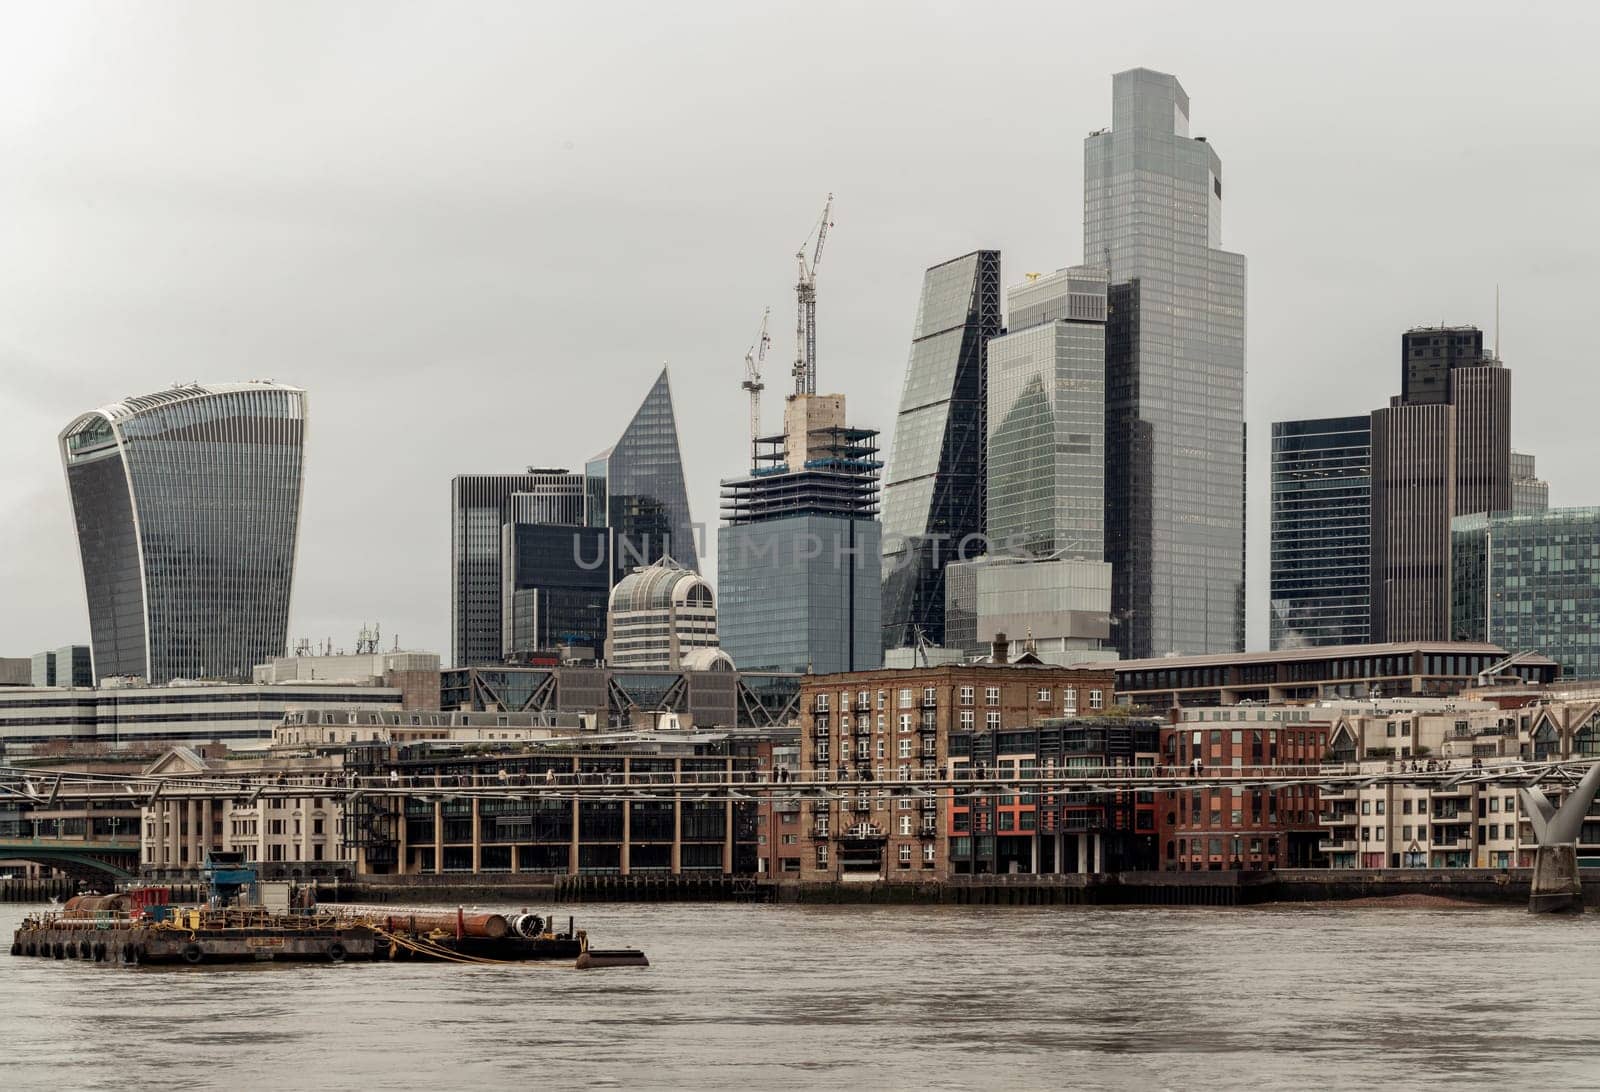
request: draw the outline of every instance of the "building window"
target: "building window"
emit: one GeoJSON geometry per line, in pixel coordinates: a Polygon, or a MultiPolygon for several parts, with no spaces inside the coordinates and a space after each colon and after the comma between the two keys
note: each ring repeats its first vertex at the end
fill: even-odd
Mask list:
{"type": "Polygon", "coordinates": [[[823,869],[827,868],[829,863],[828,852],[828,848],[826,844],[820,844],[816,846],[816,861],[818,869],[823,869]]]}
{"type": "Polygon", "coordinates": [[[935,860],[936,847],[932,842],[923,847],[923,860],[925,864],[933,864],[935,860]]]}
{"type": "MultiPolygon", "coordinates": [[[[913,833],[912,826],[913,821],[912,817],[908,815],[904,815],[899,818],[899,833],[902,835],[910,835],[913,833]]],[[[909,851],[910,846],[902,846],[902,851],[909,851]]]]}
{"type": "Polygon", "coordinates": [[[826,693],[819,693],[816,697],[816,710],[819,712],[827,712],[829,708],[830,695],[826,693]]]}
{"type": "Polygon", "coordinates": [[[1052,699],[1052,690],[1049,688],[1039,688],[1037,692],[1037,701],[1043,703],[1049,703],[1052,699]]]}
{"type": "Polygon", "coordinates": [[[964,710],[959,713],[959,728],[970,731],[974,726],[974,712],[970,710],[964,710]]]}
{"type": "Polygon", "coordinates": [[[959,693],[959,703],[964,706],[970,706],[974,704],[974,687],[970,686],[961,686],[959,693]]]}
{"type": "Polygon", "coordinates": [[[1066,688],[1063,690],[1064,700],[1064,711],[1069,714],[1077,713],[1077,690],[1074,688],[1066,688]]]}
{"type": "Polygon", "coordinates": [[[905,688],[899,690],[898,697],[898,706],[902,709],[908,709],[913,707],[913,693],[911,689],[905,688]]]}
{"type": "Polygon", "coordinates": [[[1000,687],[987,687],[985,694],[986,706],[998,706],[1000,703],[1000,687]]]}
{"type": "Polygon", "coordinates": [[[991,730],[999,730],[1001,722],[1001,715],[997,712],[990,712],[986,714],[986,725],[991,730]]]}
{"type": "Polygon", "coordinates": [[[902,739],[898,741],[898,757],[903,758],[908,758],[912,757],[912,741],[909,739],[902,739]]]}
{"type": "Polygon", "coordinates": [[[903,844],[899,846],[899,862],[904,865],[910,865],[912,856],[912,847],[908,844],[903,844]]]}
{"type": "Polygon", "coordinates": [[[911,725],[912,719],[911,714],[899,714],[899,732],[908,734],[911,730],[911,725]]]}
{"type": "Polygon", "coordinates": [[[1098,710],[1103,708],[1103,691],[1099,689],[1091,689],[1089,692],[1089,706],[1091,709],[1098,710]]]}
{"type": "Polygon", "coordinates": [[[923,691],[923,706],[933,706],[936,702],[936,691],[934,687],[926,687],[923,691]]]}

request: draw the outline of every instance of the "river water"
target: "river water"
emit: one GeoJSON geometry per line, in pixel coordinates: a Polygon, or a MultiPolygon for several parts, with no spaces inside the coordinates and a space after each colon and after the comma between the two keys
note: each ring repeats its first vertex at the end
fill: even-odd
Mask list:
{"type": "MultiPolygon", "coordinates": [[[[1405,909],[1327,905],[1256,908],[1008,908],[602,904],[572,908],[599,947],[641,946],[652,967],[584,972],[549,966],[485,967],[399,964],[130,969],[0,955],[0,1089],[229,1088],[233,1089],[684,1088],[1235,1088],[1418,1087],[1449,1077],[1483,1086],[1600,1087],[1600,914],[1573,920],[1535,919],[1516,909],[1405,909]]],[[[28,907],[0,905],[5,941],[28,907]]]]}

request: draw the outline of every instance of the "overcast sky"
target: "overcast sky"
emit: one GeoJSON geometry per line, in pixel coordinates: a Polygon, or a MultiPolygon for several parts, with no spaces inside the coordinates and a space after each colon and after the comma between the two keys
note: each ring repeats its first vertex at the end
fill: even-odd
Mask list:
{"type": "Polygon", "coordinates": [[[665,360],[670,364],[694,517],[715,521],[718,479],[742,472],[746,449],[742,359],[765,305],[775,312],[767,427],[776,428],[792,350],[793,255],[831,189],[838,196],[819,282],[819,390],[846,392],[855,422],[892,428],[922,269],[980,246],[1002,249],[1006,283],[1082,259],[1082,137],[1111,122],[1111,73],[1141,65],[1177,74],[1192,98],[1192,132],[1215,143],[1227,182],[1222,244],[1249,257],[1250,645],[1265,646],[1267,440],[1271,420],[1369,411],[1397,389],[1399,332],[1416,323],[1494,323],[1495,284],[1502,286],[1502,351],[1514,374],[1514,446],[1536,453],[1557,505],[1600,503],[1592,478],[1600,160],[1596,6],[985,3],[294,3],[92,4],[0,2],[0,656],[89,639],[81,577],[54,437],[77,412],[178,381],[272,377],[310,390],[308,478],[291,633],[350,647],[362,622],[448,656],[448,483],[452,474],[578,464],[613,441],[665,360]]]}

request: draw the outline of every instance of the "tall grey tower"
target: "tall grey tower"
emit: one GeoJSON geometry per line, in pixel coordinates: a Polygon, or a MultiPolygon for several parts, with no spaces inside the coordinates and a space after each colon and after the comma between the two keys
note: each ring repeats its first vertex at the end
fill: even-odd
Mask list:
{"type": "Polygon", "coordinates": [[[1106,557],[1114,566],[1113,610],[1118,648],[1127,657],[1229,651],[1242,647],[1244,556],[1244,410],[1246,263],[1243,256],[1221,250],[1222,175],[1219,156],[1204,137],[1189,137],[1189,98],[1174,76],[1136,68],[1113,77],[1113,125],[1085,139],[1085,264],[1105,268],[1112,284],[1107,334],[1106,557]]]}
{"type": "Polygon", "coordinates": [[[248,680],[253,665],[284,653],[301,505],[305,403],[303,390],[270,382],[184,386],[115,403],[75,418],[58,439],[73,507],[89,609],[95,678],[134,674],[158,685],[183,676],[248,680]]]}

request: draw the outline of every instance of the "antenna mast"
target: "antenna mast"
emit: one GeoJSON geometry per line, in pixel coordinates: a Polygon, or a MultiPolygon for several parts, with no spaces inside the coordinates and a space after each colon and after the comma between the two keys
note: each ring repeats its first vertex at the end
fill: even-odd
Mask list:
{"type": "Polygon", "coordinates": [[[741,385],[750,395],[750,434],[752,467],[756,466],[757,443],[760,433],[760,411],[761,393],[765,387],[760,373],[771,340],[768,334],[768,319],[771,311],[769,307],[764,309],[757,338],[745,355],[745,378],[741,385]]]}
{"type": "Polygon", "coordinates": [[[795,395],[816,393],[816,299],[815,276],[822,254],[827,231],[831,224],[831,204],[834,196],[829,193],[821,216],[817,225],[802,244],[796,255],[798,269],[797,296],[796,359],[792,369],[795,382],[795,395]],[[806,247],[814,233],[816,241],[814,249],[808,265],[806,247]]]}

